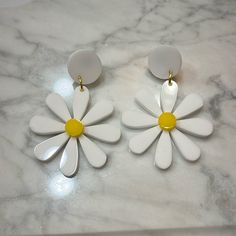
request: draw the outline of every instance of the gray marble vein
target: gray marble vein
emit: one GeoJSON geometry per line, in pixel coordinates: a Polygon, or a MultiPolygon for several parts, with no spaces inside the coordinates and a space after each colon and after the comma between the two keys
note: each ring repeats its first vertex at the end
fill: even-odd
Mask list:
{"type": "Polygon", "coordinates": [[[9,234],[67,234],[75,233],[152,230],[152,229],[195,228],[235,226],[236,222],[236,99],[236,1],[232,0],[223,1],[217,0],[198,1],[186,0],[179,1],[171,0],[86,0],[50,1],[10,0],[0,2],[0,169],[0,235],[9,234]],[[58,169],[60,154],[48,163],[41,163],[34,158],[33,149],[35,145],[46,138],[35,135],[29,130],[29,119],[36,114],[43,114],[54,117],[45,105],[45,98],[51,92],[56,92],[62,95],[70,106],[75,85],[68,75],[66,65],[67,59],[71,52],[81,48],[94,48],[100,57],[104,67],[102,77],[93,85],[89,87],[92,99],[91,105],[102,98],[111,100],[115,107],[114,117],[107,121],[122,129],[122,140],[116,145],[109,145],[97,142],[108,154],[109,160],[106,167],[100,170],[92,169],[81,152],[80,167],[77,175],[70,179],[63,177],[58,169]],[[204,100],[204,109],[195,116],[208,118],[214,123],[215,131],[209,139],[192,138],[200,147],[202,151],[201,159],[196,163],[189,163],[184,160],[174,148],[174,163],[168,171],[161,171],[153,166],[155,143],[143,156],[137,156],[128,151],[128,140],[137,132],[123,127],[120,123],[121,112],[130,109],[138,109],[134,102],[134,96],[141,88],[146,88],[153,92],[158,92],[162,82],[151,75],[147,67],[147,54],[159,44],[168,44],[176,46],[183,56],[183,68],[177,79],[179,87],[179,101],[186,95],[193,92],[200,94],[204,100]]]}

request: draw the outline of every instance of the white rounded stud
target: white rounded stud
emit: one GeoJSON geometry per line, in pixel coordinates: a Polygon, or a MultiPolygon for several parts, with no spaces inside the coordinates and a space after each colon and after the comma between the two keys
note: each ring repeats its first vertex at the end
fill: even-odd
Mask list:
{"type": "Polygon", "coordinates": [[[80,82],[79,79],[82,78],[82,81],[84,85],[90,84],[94,82],[98,79],[101,74],[102,70],[102,66],[101,62],[99,58],[93,50],[78,50],[71,54],[69,58],[67,66],[68,67],[68,71],[73,80],[74,80],[78,83],[80,82]]]}
{"type": "Polygon", "coordinates": [[[169,75],[169,72],[171,72],[173,77],[177,75],[179,72],[181,68],[182,62],[182,58],[180,52],[175,48],[171,46],[159,46],[148,55],[148,66],[152,74],[157,77],[161,79],[168,79],[169,75]]]}

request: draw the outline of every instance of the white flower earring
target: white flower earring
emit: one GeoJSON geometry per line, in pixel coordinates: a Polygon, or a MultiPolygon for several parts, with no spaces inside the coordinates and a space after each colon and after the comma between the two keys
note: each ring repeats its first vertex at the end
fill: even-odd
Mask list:
{"type": "Polygon", "coordinates": [[[191,94],[185,97],[183,101],[174,109],[177,98],[178,88],[178,84],[172,79],[177,75],[181,68],[182,60],[180,53],[177,49],[169,46],[160,46],[148,55],[148,61],[149,68],[153,75],[161,79],[168,79],[162,86],[160,96],[155,96],[146,91],[141,91],[136,95],[135,100],[148,114],[131,111],[124,112],[122,115],[122,123],[130,128],[137,129],[147,129],[131,139],[129,142],[129,147],[132,152],[136,154],[140,154],[146,151],[157,138],[159,137],[155,155],[155,165],[162,169],[167,169],[172,164],[172,141],[186,160],[191,161],[195,161],[199,159],[200,155],[200,148],[190,140],[183,132],[200,137],[204,137],[210,135],[213,131],[213,126],[210,121],[200,118],[187,118],[189,115],[198,110],[203,106],[203,100],[198,94],[191,94]]]}
{"type": "Polygon", "coordinates": [[[75,90],[73,105],[73,117],[70,113],[64,100],[59,94],[51,93],[46,99],[46,103],[52,112],[60,118],[60,121],[41,116],[34,116],[30,122],[30,127],[32,131],[40,135],[57,135],[50,138],[37,145],[34,150],[34,153],[37,158],[42,161],[48,161],[53,157],[65,146],[60,163],[60,170],[65,176],[70,177],[74,175],[78,169],[79,158],[78,141],[88,161],[93,167],[98,168],[102,167],[106,162],[107,158],[106,154],[92,141],[88,137],[97,139],[104,142],[111,143],[117,142],[120,138],[121,134],[120,129],[107,124],[96,124],[99,122],[110,116],[113,111],[113,107],[112,103],[105,101],[99,102],[86,113],[89,101],[89,91],[84,85],[90,84],[96,81],[102,73],[102,66],[99,58],[93,51],[87,50],[80,50],[73,53],[70,57],[68,63],[68,71],[70,75],[80,85],[75,90]]]}

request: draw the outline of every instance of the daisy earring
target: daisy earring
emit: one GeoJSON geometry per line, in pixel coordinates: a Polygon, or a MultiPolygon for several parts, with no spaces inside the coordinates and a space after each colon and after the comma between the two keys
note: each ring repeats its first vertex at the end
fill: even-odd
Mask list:
{"type": "Polygon", "coordinates": [[[179,73],[182,63],[182,56],[176,48],[168,46],[160,46],[148,55],[148,66],[152,74],[160,79],[166,80],[161,88],[160,96],[155,96],[146,91],[141,91],[137,93],[135,100],[138,105],[146,111],[146,113],[141,112],[127,111],[122,114],[122,123],[130,128],[137,129],[146,129],[129,140],[129,147],[132,152],[136,154],[141,154],[147,150],[155,140],[159,137],[155,153],[154,164],[161,169],[165,169],[169,168],[172,162],[172,141],[185,159],[192,162],[198,160],[200,156],[200,148],[194,143],[183,132],[194,136],[203,137],[209,136],[213,131],[213,126],[210,121],[200,118],[188,118],[191,114],[203,107],[203,100],[198,94],[190,94],[184,98],[182,102],[174,109],[177,98],[178,88],[177,83],[172,79],[179,73]]]}
{"type": "Polygon", "coordinates": [[[56,120],[41,116],[34,116],[30,122],[30,127],[32,131],[40,135],[55,135],[34,147],[34,153],[37,159],[41,161],[47,161],[52,158],[64,147],[60,163],[60,170],[65,176],[70,177],[76,174],[79,164],[79,148],[81,147],[88,161],[93,167],[98,168],[104,166],[107,160],[107,156],[90,138],[99,140],[108,143],[116,143],[120,138],[121,134],[120,129],[107,124],[97,124],[101,121],[112,115],[113,109],[112,103],[108,101],[100,101],[90,109],[87,111],[89,100],[89,90],[84,86],[94,82],[98,79],[102,71],[101,61],[94,51],[88,50],[78,50],[69,57],[68,66],[68,71],[70,75],[79,85],[75,90],[73,102],[73,117],[70,113],[64,100],[59,94],[53,93],[49,94],[46,99],[46,103],[49,108],[60,120],[56,120]]]}

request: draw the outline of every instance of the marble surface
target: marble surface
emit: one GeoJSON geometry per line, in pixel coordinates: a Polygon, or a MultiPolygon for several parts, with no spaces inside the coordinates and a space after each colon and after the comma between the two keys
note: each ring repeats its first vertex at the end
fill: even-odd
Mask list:
{"type": "Polygon", "coordinates": [[[216,0],[200,1],[186,0],[182,1],[168,0],[133,0],[121,1],[117,0],[49,1],[22,1],[0,1],[0,163],[0,235],[9,234],[55,234],[158,229],[234,226],[236,222],[236,144],[236,79],[236,0],[220,1],[216,0]],[[29,129],[29,119],[36,114],[44,114],[54,117],[45,104],[45,97],[52,91],[59,93],[71,104],[74,86],[67,72],[66,64],[69,54],[78,48],[94,48],[100,57],[104,67],[102,76],[96,84],[89,87],[93,104],[101,98],[110,99],[115,105],[115,114],[107,121],[122,129],[122,140],[116,145],[107,145],[97,142],[110,156],[106,167],[100,170],[93,169],[81,154],[80,169],[77,175],[70,179],[63,177],[58,169],[60,157],[54,158],[51,162],[42,164],[34,158],[33,147],[46,138],[34,135],[29,129]],[[179,87],[179,101],[186,95],[193,92],[200,94],[204,100],[204,108],[198,115],[212,120],[215,127],[213,135],[208,139],[191,138],[200,146],[202,153],[201,159],[196,163],[187,163],[174,149],[174,163],[168,171],[161,171],[153,166],[155,144],[143,156],[136,156],[128,151],[128,141],[136,132],[126,128],[120,124],[120,117],[122,112],[129,109],[139,109],[134,102],[134,94],[143,87],[158,93],[162,82],[151,75],[147,68],[147,54],[159,44],[168,44],[176,46],[181,52],[183,59],[182,71],[177,80],[179,87]]]}

